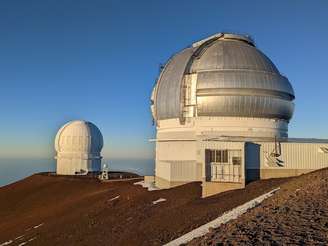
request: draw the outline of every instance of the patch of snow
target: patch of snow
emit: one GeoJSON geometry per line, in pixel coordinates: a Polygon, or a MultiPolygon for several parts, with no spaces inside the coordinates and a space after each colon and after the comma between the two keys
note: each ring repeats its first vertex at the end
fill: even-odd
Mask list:
{"type": "Polygon", "coordinates": [[[164,198],[159,198],[158,200],[151,202],[155,205],[158,203],[166,201],[166,199],[164,198]]]}
{"type": "Polygon", "coordinates": [[[36,239],[36,237],[32,237],[34,238],[31,238],[28,240],[19,244],[18,246],[22,246],[28,243],[29,242],[30,242],[36,239]]]}
{"type": "Polygon", "coordinates": [[[14,239],[17,240],[25,236],[23,235],[19,236],[14,239]]]}
{"type": "Polygon", "coordinates": [[[140,181],[133,184],[136,185],[140,185],[144,188],[147,188],[149,192],[150,191],[159,190],[159,188],[157,188],[154,184],[154,182],[150,182],[140,181]]]}
{"type": "MultiPolygon", "coordinates": [[[[44,223],[41,223],[41,224],[34,226],[31,227],[26,229],[25,231],[30,231],[32,229],[37,229],[37,228],[42,226],[44,223]]],[[[1,246],[1,245],[0,244],[0,246],[1,246]]]]}
{"type": "Polygon", "coordinates": [[[109,199],[109,201],[112,201],[117,199],[121,196],[119,195],[113,198],[109,199]]]}
{"type": "Polygon", "coordinates": [[[13,241],[14,240],[10,240],[8,241],[7,241],[3,243],[0,244],[0,246],[3,246],[11,244],[13,241]]]}
{"type": "Polygon", "coordinates": [[[37,229],[37,228],[42,226],[44,223],[42,223],[40,224],[32,227],[35,229],[37,229]]]}
{"type": "Polygon", "coordinates": [[[200,237],[208,233],[210,228],[218,228],[221,224],[225,224],[231,220],[235,219],[239,216],[245,213],[250,209],[253,208],[259,204],[264,200],[272,196],[275,192],[279,190],[281,188],[277,188],[273,190],[250,201],[231,210],[226,212],[221,216],[214,220],[197,228],[182,236],[164,245],[169,246],[175,246],[183,244],[185,244],[195,238],[200,237]]]}
{"type": "Polygon", "coordinates": [[[146,183],[144,182],[146,181],[140,181],[133,184],[136,185],[140,185],[144,188],[148,188],[148,184],[146,183]]]}
{"type": "Polygon", "coordinates": [[[30,242],[36,239],[36,237],[32,237],[34,238],[31,238],[27,241],[30,242]]]}

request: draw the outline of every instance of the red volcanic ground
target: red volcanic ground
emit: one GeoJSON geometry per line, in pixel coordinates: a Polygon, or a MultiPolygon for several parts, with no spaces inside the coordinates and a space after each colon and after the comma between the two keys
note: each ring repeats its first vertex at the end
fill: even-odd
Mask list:
{"type": "MultiPolygon", "coordinates": [[[[12,241],[9,245],[18,245],[24,242],[28,245],[161,245],[174,239],[214,219],[223,213],[279,186],[283,189],[262,206],[248,213],[236,222],[229,223],[224,228],[224,235],[219,231],[213,231],[213,242],[224,240],[238,240],[237,234],[229,234],[230,227],[237,230],[247,218],[248,214],[252,214],[247,221],[249,228],[244,225],[244,233],[253,237],[260,235],[255,233],[265,228],[269,230],[270,226],[282,230],[291,230],[287,227],[288,213],[297,221],[296,213],[301,219],[299,223],[307,223],[306,218],[310,221],[311,217],[302,217],[306,212],[310,216],[314,214],[309,210],[317,208],[320,193],[318,177],[323,175],[319,172],[297,178],[263,180],[251,183],[245,189],[226,192],[202,200],[200,183],[195,182],[167,190],[149,191],[138,185],[132,185],[139,180],[106,182],[102,183],[96,179],[75,177],[55,176],[44,174],[37,174],[13,184],[0,188],[0,244],[12,241]],[[290,206],[297,202],[301,204],[314,204],[306,206],[299,211],[297,205],[290,206]],[[285,217],[270,219],[275,210],[277,215],[285,213],[285,217]],[[166,200],[156,204],[152,203],[161,198],[166,200]],[[312,183],[314,188],[304,190],[303,186],[308,188],[312,183]],[[314,199],[309,198],[315,193],[314,199]],[[289,206],[288,212],[283,211],[289,206]],[[257,229],[255,223],[260,223],[257,229]],[[285,220],[284,224],[279,226],[285,220]]],[[[204,243],[207,237],[196,240],[193,244],[204,243]]],[[[308,223],[313,226],[317,223],[324,227],[322,220],[308,223]]],[[[317,212],[327,215],[320,205],[317,212]]],[[[316,227],[308,227],[308,231],[315,231],[316,227]]],[[[239,233],[241,239],[247,237],[239,233]]],[[[327,187],[327,181],[321,187],[327,187]]],[[[322,173],[327,176],[327,169],[322,173]]],[[[327,216],[320,218],[327,220],[327,216]]]]}

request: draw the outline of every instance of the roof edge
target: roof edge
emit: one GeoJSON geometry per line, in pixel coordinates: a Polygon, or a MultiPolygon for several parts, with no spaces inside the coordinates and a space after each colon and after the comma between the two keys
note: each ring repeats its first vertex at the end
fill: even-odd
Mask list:
{"type": "Polygon", "coordinates": [[[224,33],[220,32],[212,35],[206,38],[199,41],[193,43],[192,46],[193,47],[197,47],[208,41],[212,39],[233,40],[235,40],[245,42],[255,47],[255,45],[254,41],[250,36],[246,35],[237,34],[233,33],[224,33]]]}

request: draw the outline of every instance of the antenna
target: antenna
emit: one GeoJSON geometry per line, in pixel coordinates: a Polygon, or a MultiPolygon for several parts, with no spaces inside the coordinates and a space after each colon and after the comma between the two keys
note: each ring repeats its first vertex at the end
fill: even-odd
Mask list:
{"type": "Polygon", "coordinates": [[[104,163],[103,166],[101,174],[99,175],[99,179],[102,180],[108,180],[109,178],[109,169],[108,164],[104,163]]]}

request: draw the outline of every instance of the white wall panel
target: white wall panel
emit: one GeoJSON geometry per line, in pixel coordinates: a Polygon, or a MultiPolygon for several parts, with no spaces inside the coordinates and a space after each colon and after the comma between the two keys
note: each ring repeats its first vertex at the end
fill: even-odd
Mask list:
{"type": "Polygon", "coordinates": [[[168,161],[168,160],[172,161],[183,160],[196,160],[196,141],[167,141],[165,142],[157,142],[156,145],[156,160],[164,160],[168,161]]]}
{"type": "Polygon", "coordinates": [[[276,169],[274,168],[281,169],[283,168],[288,169],[320,169],[328,166],[328,153],[320,153],[320,147],[324,147],[328,148],[328,144],[314,143],[295,143],[289,142],[287,143],[281,143],[281,156],[278,158],[284,161],[283,167],[270,167],[266,165],[265,156],[275,150],[275,143],[261,143],[261,168],[266,169],[276,169]]]}

